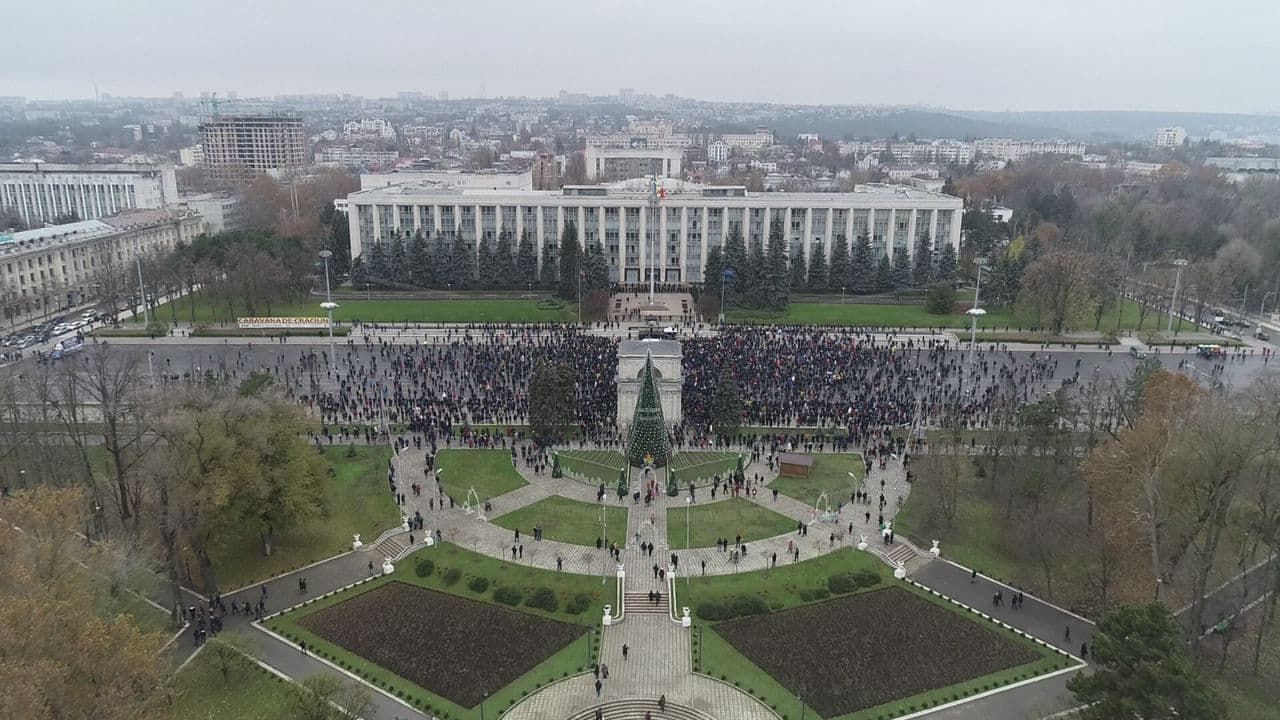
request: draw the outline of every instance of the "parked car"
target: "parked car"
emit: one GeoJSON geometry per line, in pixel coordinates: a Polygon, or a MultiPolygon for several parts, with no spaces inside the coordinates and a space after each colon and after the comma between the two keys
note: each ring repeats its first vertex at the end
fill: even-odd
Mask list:
{"type": "Polygon", "coordinates": [[[1150,354],[1148,349],[1145,345],[1138,343],[1129,347],[1129,354],[1136,359],[1146,359],[1150,354]]]}
{"type": "Polygon", "coordinates": [[[1270,335],[1263,328],[1259,327],[1254,331],[1254,337],[1265,342],[1270,342],[1270,335]]]}

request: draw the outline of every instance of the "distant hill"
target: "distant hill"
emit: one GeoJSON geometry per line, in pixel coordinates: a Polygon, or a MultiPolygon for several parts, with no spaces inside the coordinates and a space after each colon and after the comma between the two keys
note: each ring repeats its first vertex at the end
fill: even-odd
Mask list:
{"type": "Polygon", "coordinates": [[[1103,141],[1149,139],[1156,127],[1179,126],[1185,128],[1191,137],[1204,137],[1215,131],[1222,132],[1230,136],[1280,136],[1280,116],[1221,113],[1201,113],[1138,111],[1035,111],[1025,112],[949,111],[945,113],[979,122],[1060,128],[1063,133],[1082,140],[1103,141]]]}
{"type": "Polygon", "coordinates": [[[1009,137],[1031,139],[1060,137],[1066,134],[1064,130],[1048,125],[1011,119],[988,119],[961,115],[957,113],[908,109],[885,110],[877,112],[855,111],[821,107],[780,115],[769,122],[780,138],[793,138],[798,133],[815,132],[825,138],[875,138],[913,135],[923,138],[1009,137]]]}

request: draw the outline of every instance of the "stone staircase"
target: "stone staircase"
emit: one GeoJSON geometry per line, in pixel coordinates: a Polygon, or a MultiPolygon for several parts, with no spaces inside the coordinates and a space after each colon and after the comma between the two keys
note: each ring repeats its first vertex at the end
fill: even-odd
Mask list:
{"type": "Polygon", "coordinates": [[[906,563],[917,557],[915,550],[904,543],[895,543],[887,553],[886,557],[892,563],[902,562],[906,563]]]}
{"type": "Polygon", "coordinates": [[[624,595],[625,611],[627,615],[651,614],[662,615],[668,615],[669,597],[664,591],[662,602],[656,604],[649,599],[647,592],[627,591],[624,595]]]}
{"type": "MultiPolygon", "coordinates": [[[[410,549],[408,538],[408,533],[398,533],[385,538],[374,547],[374,551],[385,560],[395,562],[408,553],[410,549]]],[[[421,539],[415,538],[417,543],[422,543],[421,539]]]]}
{"type": "Polygon", "coordinates": [[[716,718],[700,710],[667,702],[664,710],[659,711],[657,699],[647,698],[634,698],[607,702],[586,708],[571,715],[567,720],[594,720],[597,716],[595,711],[600,710],[603,720],[644,720],[647,711],[654,720],[717,720],[716,718]]]}

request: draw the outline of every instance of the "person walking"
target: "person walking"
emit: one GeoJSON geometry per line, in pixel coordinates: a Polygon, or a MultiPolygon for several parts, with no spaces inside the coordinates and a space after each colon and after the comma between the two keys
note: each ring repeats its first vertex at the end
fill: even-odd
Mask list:
{"type": "Polygon", "coordinates": [[[625,643],[622,647],[622,654],[624,661],[628,660],[629,650],[629,645],[625,643]]]}
{"type": "Polygon", "coordinates": [[[598,699],[601,695],[602,687],[603,685],[601,680],[597,678],[595,682],[595,688],[598,699]]]}

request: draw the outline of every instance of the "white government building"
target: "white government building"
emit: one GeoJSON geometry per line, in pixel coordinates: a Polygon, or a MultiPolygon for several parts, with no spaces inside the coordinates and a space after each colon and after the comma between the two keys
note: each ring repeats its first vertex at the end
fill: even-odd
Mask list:
{"type": "Polygon", "coordinates": [[[14,209],[29,227],[49,223],[61,216],[73,215],[82,221],[112,215],[129,209],[156,209],[179,201],[174,167],[152,164],[55,164],[33,161],[26,162],[0,163],[0,208],[14,209]]]}
{"type": "Polygon", "coordinates": [[[484,190],[441,183],[408,183],[355,192],[346,197],[352,258],[360,255],[367,246],[398,236],[461,234],[467,241],[494,240],[504,231],[519,239],[528,231],[535,242],[541,263],[544,243],[558,240],[567,222],[576,223],[584,248],[601,242],[610,263],[611,280],[626,282],[647,280],[651,266],[661,270],[656,279],[665,282],[700,282],[708,249],[723,245],[732,228],[739,228],[749,248],[766,240],[772,223],[781,222],[789,248],[802,244],[808,259],[819,245],[829,258],[832,238],[843,234],[850,242],[867,231],[878,254],[913,253],[919,238],[930,237],[935,251],[943,242],[960,249],[962,199],[904,186],[869,184],[844,193],[756,193],[739,186],[704,186],[668,178],[658,181],[664,195],[658,202],[656,257],[651,257],[645,242],[650,227],[650,180],[638,179],[600,186],[567,186],[557,191],[515,190],[484,190]]]}

